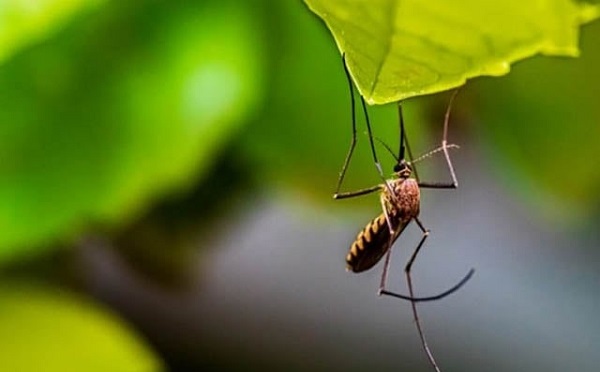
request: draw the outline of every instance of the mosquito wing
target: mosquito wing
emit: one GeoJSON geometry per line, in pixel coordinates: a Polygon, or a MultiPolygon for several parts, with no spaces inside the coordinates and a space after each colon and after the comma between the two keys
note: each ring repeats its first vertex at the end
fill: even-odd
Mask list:
{"type": "Polygon", "coordinates": [[[390,240],[390,231],[386,219],[385,214],[382,213],[366,225],[364,229],[359,232],[356,239],[352,244],[346,258],[347,268],[356,273],[365,271],[373,267],[383,256],[390,248],[391,244],[395,241],[406,226],[410,220],[404,221],[396,218],[392,218],[392,224],[395,231],[395,236],[390,240]]]}

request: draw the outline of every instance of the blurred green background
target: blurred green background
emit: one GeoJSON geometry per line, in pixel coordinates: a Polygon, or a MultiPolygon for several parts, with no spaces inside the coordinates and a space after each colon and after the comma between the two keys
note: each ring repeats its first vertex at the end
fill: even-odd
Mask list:
{"type": "MultiPolygon", "coordinates": [[[[380,268],[358,276],[344,272],[344,256],[355,235],[380,209],[376,196],[334,202],[331,198],[350,139],[349,93],[339,54],[325,26],[301,2],[247,1],[114,2],[50,1],[38,3],[0,0],[0,358],[2,371],[49,371],[253,370],[266,367],[290,370],[430,370],[416,333],[408,304],[375,295],[380,268]]],[[[478,78],[462,88],[453,109],[450,138],[462,148],[453,154],[461,188],[455,191],[424,191],[421,217],[433,232],[414,269],[417,292],[432,294],[446,288],[473,266],[477,275],[460,292],[445,300],[420,306],[425,329],[436,358],[444,370],[541,371],[594,371],[600,361],[597,287],[600,282],[599,224],[600,158],[600,22],[582,28],[580,59],[534,58],[517,64],[506,78],[478,78]]],[[[438,145],[448,94],[408,100],[404,109],[413,151],[421,153],[438,145]]],[[[371,160],[361,117],[357,148],[344,187],[347,191],[379,182],[371,160]]],[[[396,107],[371,108],[375,134],[396,148],[397,134],[396,107]]],[[[395,246],[391,287],[405,293],[401,267],[420,235],[410,228],[395,246]]],[[[447,178],[441,158],[419,164],[421,178],[447,178]]],[[[385,170],[390,173],[393,159],[379,148],[385,170]]]]}

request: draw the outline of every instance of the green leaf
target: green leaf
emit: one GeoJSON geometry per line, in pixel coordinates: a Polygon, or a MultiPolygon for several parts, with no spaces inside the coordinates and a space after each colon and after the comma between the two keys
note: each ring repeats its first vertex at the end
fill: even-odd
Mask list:
{"type": "MultiPolygon", "coordinates": [[[[271,83],[260,120],[248,127],[242,138],[244,147],[241,151],[253,160],[252,172],[258,176],[262,182],[288,187],[321,203],[325,202],[338,203],[331,198],[335,189],[339,173],[351,141],[351,107],[348,84],[340,57],[327,34],[314,25],[314,18],[301,2],[283,1],[272,3],[269,8],[270,14],[276,21],[277,37],[273,38],[271,47],[277,52],[272,62],[269,76],[271,83]]],[[[355,94],[357,119],[357,145],[344,181],[343,190],[349,191],[381,183],[371,155],[363,114],[357,94],[355,94]]],[[[405,120],[415,155],[430,149],[438,144],[437,132],[435,139],[426,139],[424,120],[431,118],[441,130],[443,116],[436,117],[426,112],[424,101],[432,97],[422,97],[405,104],[405,120]]],[[[399,139],[397,106],[393,105],[369,107],[371,123],[375,135],[396,150],[399,139]]],[[[385,175],[391,175],[395,159],[379,144],[377,150],[385,175]]],[[[378,202],[368,198],[359,198],[363,203],[377,207],[378,202]]]]}
{"type": "Polygon", "coordinates": [[[47,372],[82,371],[137,371],[144,372],[161,370],[161,363],[150,350],[122,321],[91,303],[64,291],[36,285],[25,285],[21,284],[10,286],[5,282],[0,288],[0,358],[3,371],[31,371],[42,370],[47,372]]]}
{"type": "Polygon", "coordinates": [[[483,75],[499,76],[508,73],[511,63],[538,53],[552,55],[577,56],[579,25],[597,18],[599,14],[599,7],[570,0],[525,1],[519,0],[450,0],[304,0],[310,9],[323,19],[332,33],[341,52],[345,53],[348,66],[358,88],[370,104],[384,104],[415,96],[438,92],[462,85],[467,79],[483,75]]]}
{"type": "Polygon", "coordinates": [[[473,106],[479,121],[485,124],[477,127],[487,140],[485,147],[494,157],[499,164],[499,176],[515,195],[520,195],[524,201],[537,206],[543,216],[554,218],[562,223],[568,222],[577,223],[596,213],[600,196],[600,167],[596,166],[600,155],[598,143],[600,136],[600,107],[598,99],[598,88],[600,84],[600,48],[600,21],[584,28],[582,34],[582,57],[572,61],[558,59],[536,58],[518,65],[508,77],[494,82],[482,80],[472,85],[468,91],[474,91],[473,106]]]}
{"type": "Polygon", "coordinates": [[[104,0],[38,0],[34,1],[28,0],[0,0],[0,63],[24,47],[48,37],[57,29],[74,16],[83,10],[95,7],[104,0]]]}
{"type": "Polygon", "coordinates": [[[217,154],[238,131],[260,99],[261,38],[254,8],[234,2],[202,2],[188,1],[176,5],[159,2],[114,2],[99,12],[72,25],[54,39],[20,54],[0,68],[0,191],[0,260],[38,251],[79,233],[91,223],[110,226],[132,217],[161,194],[184,189],[204,175],[212,166],[217,154]]]}

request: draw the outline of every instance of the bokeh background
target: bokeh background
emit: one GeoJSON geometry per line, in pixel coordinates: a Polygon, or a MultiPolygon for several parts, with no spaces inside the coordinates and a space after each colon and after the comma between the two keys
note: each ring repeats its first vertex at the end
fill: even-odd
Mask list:
{"type": "MultiPolygon", "coordinates": [[[[381,210],[376,195],[336,202],[331,197],[351,137],[349,95],[339,53],[325,26],[299,1],[72,2],[0,2],[0,369],[61,371],[242,370],[431,370],[418,340],[409,303],[376,296],[380,267],[358,276],[345,271],[344,257],[357,232],[381,210]]],[[[600,164],[600,22],[582,27],[580,59],[534,58],[516,64],[508,77],[474,79],[461,90],[453,108],[450,138],[462,148],[452,153],[460,187],[454,191],[423,191],[421,219],[432,232],[414,268],[415,287],[420,294],[434,294],[451,286],[473,266],[477,275],[457,293],[441,301],[419,305],[426,335],[439,363],[445,371],[596,371],[599,363],[600,259],[600,164]]],[[[438,145],[448,93],[407,101],[404,108],[413,151],[419,154],[438,145]]],[[[370,157],[361,118],[356,151],[344,187],[347,191],[379,182],[370,157]]],[[[421,235],[413,226],[395,244],[390,283],[393,289],[406,293],[402,266],[421,235]]],[[[398,139],[396,107],[372,107],[371,117],[376,135],[395,149],[398,139]]],[[[421,179],[449,179],[442,157],[418,164],[421,179]]],[[[379,147],[385,170],[390,172],[394,160],[379,147]]]]}

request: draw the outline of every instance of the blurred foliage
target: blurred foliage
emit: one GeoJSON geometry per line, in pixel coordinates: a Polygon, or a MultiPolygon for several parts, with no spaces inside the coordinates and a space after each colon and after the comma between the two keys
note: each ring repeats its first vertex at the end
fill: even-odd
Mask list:
{"type": "Polygon", "coordinates": [[[466,79],[483,75],[503,75],[509,72],[511,63],[538,53],[574,56],[578,55],[578,44],[579,25],[598,17],[600,8],[571,0],[550,0],[538,2],[525,2],[518,0],[484,1],[479,0],[437,1],[415,1],[365,0],[361,1],[335,0],[304,0],[310,9],[320,16],[330,29],[340,50],[345,53],[349,68],[360,91],[370,103],[385,104],[414,96],[435,93],[463,85],[466,79]]]}
{"type": "MultiPolygon", "coordinates": [[[[349,95],[338,52],[301,3],[267,4],[257,1],[240,4],[234,1],[168,4],[157,2],[108,4],[78,17],[41,43],[15,54],[0,67],[0,92],[6,99],[0,102],[0,138],[3,144],[0,155],[0,260],[56,245],[49,243],[76,236],[92,222],[109,226],[141,216],[156,196],[185,190],[209,174],[227,143],[238,142],[237,157],[248,159],[256,180],[278,183],[323,196],[332,192],[350,137],[349,95]],[[278,16],[267,16],[267,9],[278,16]]],[[[345,189],[363,187],[379,181],[368,152],[360,106],[358,100],[359,146],[351,164],[345,189]]],[[[371,109],[374,131],[394,148],[397,134],[395,107],[371,109]]],[[[415,128],[424,122],[427,98],[408,103],[407,122],[415,128]]],[[[428,149],[419,130],[408,129],[417,141],[414,149],[428,149]]],[[[575,52],[572,33],[561,50],[575,52]]],[[[594,189],[579,182],[581,200],[594,189]]],[[[393,158],[381,154],[388,172],[393,158]]],[[[574,17],[575,8],[569,8],[568,17],[574,17]]],[[[529,173],[545,174],[541,167],[529,173]]]]}
{"type": "Polygon", "coordinates": [[[234,146],[227,146],[209,174],[203,175],[198,182],[203,186],[194,188],[191,192],[171,195],[165,197],[153,204],[149,211],[117,232],[111,242],[125,261],[140,274],[171,291],[183,291],[189,288],[196,274],[199,245],[205,253],[211,249],[213,240],[227,233],[227,223],[238,209],[256,190],[251,168],[243,159],[236,158],[237,151],[231,150],[234,146]]]}
{"type": "Polygon", "coordinates": [[[0,288],[0,355],[2,369],[6,371],[99,371],[137,371],[144,372],[160,370],[161,364],[144,344],[139,341],[121,321],[87,301],[65,291],[37,284],[4,282],[0,288]]]}
{"type": "Polygon", "coordinates": [[[87,9],[93,9],[103,2],[102,0],[37,0],[33,1],[13,0],[0,0],[0,63],[16,52],[36,42],[52,36],[59,29],[72,17],[87,9]]]}
{"type": "MultiPolygon", "coordinates": [[[[35,12],[36,20],[16,11],[29,2],[12,1],[10,10],[28,26],[9,26],[4,7],[0,7],[0,241],[0,264],[42,272],[42,254],[70,245],[83,233],[101,234],[133,266],[152,279],[173,285],[186,280],[199,247],[210,248],[210,238],[230,233],[226,222],[262,190],[282,189],[331,207],[331,196],[352,135],[348,86],[339,53],[324,25],[299,1],[187,1],[177,2],[65,2],[63,11],[35,12]],[[35,261],[38,265],[14,265],[16,261],[35,261]]],[[[481,79],[461,92],[455,107],[462,117],[477,118],[475,133],[482,133],[483,147],[497,163],[499,178],[512,185],[523,201],[539,201],[540,210],[569,211],[569,218],[586,215],[598,203],[599,169],[595,164],[600,113],[596,104],[597,98],[600,27],[594,23],[583,30],[583,51],[581,60],[536,59],[516,66],[514,74],[502,79],[481,79]]],[[[84,332],[95,331],[84,363],[94,359],[112,361],[110,370],[157,366],[143,350],[127,344],[127,329],[118,330],[118,323],[97,328],[87,314],[99,311],[49,287],[13,287],[7,282],[0,308],[0,328],[6,332],[4,350],[11,363],[34,363],[28,356],[40,352],[54,354],[57,368],[72,359],[74,370],[89,370],[90,364],[77,368],[82,356],[70,355],[71,349],[56,351],[53,345],[86,344],[84,332]],[[54,320],[66,342],[57,342],[45,333],[54,320]],[[114,349],[104,344],[115,337],[114,349]],[[39,339],[28,338],[37,331],[39,339]]],[[[405,103],[405,116],[413,150],[418,154],[437,145],[444,111],[431,109],[435,99],[420,97],[405,103]],[[427,138],[426,124],[434,123],[433,137],[427,138]]],[[[372,185],[380,181],[371,159],[360,104],[357,99],[358,143],[343,189],[349,190],[372,185]]],[[[395,149],[398,138],[396,106],[369,108],[375,134],[395,149]]],[[[379,145],[378,150],[386,172],[391,172],[393,158],[379,145]]],[[[362,202],[378,209],[378,204],[368,197],[362,202]]],[[[361,201],[336,204],[354,208],[361,201]]],[[[567,44],[574,48],[574,34],[569,34],[567,44]]],[[[575,15],[572,8],[564,13],[567,18],[575,15]]]]}
{"type": "Polygon", "coordinates": [[[478,119],[483,124],[476,129],[485,135],[487,142],[487,153],[500,162],[496,168],[505,182],[517,193],[524,195],[546,216],[562,222],[574,223],[586,218],[598,205],[600,186],[600,168],[597,161],[600,157],[600,147],[597,142],[600,137],[600,106],[598,102],[600,82],[600,24],[596,22],[582,29],[582,56],[576,60],[537,58],[515,66],[513,73],[503,79],[477,81],[473,86],[475,94],[470,97],[478,119]]]}
{"type": "MultiPolygon", "coordinates": [[[[268,32],[271,37],[269,76],[267,95],[258,121],[248,126],[243,138],[243,152],[249,154],[254,161],[259,177],[264,182],[290,187],[296,192],[316,195],[330,201],[333,194],[339,172],[351,140],[351,117],[349,88],[340,56],[323,30],[316,26],[314,17],[302,9],[302,4],[297,2],[276,2],[271,7],[279,16],[269,18],[268,32]]],[[[354,189],[369,186],[380,182],[371,157],[360,102],[355,92],[356,105],[358,146],[349,169],[344,189],[354,189]]],[[[398,138],[397,107],[391,106],[370,108],[372,126],[376,135],[396,149],[398,138]]],[[[418,99],[407,104],[406,121],[416,148],[423,144],[419,125],[422,121],[424,107],[418,99]]],[[[384,164],[384,171],[391,173],[393,158],[384,152],[380,157],[384,164]]]]}
{"type": "Polygon", "coordinates": [[[154,196],[177,187],[187,187],[193,176],[208,170],[220,148],[236,130],[257,102],[260,78],[261,40],[255,31],[257,20],[251,5],[216,2],[181,2],[176,6],[164,3],[110,3],[99,12],[82,17],[52,38],[15,56],[0,67],[0,120],[3,124],[0,128],[0,232],[0,257],[5,259],[42,246],[42,242],[80,231],[83,222],[90,220],[106,223],[130,217],[154,196]]]}

